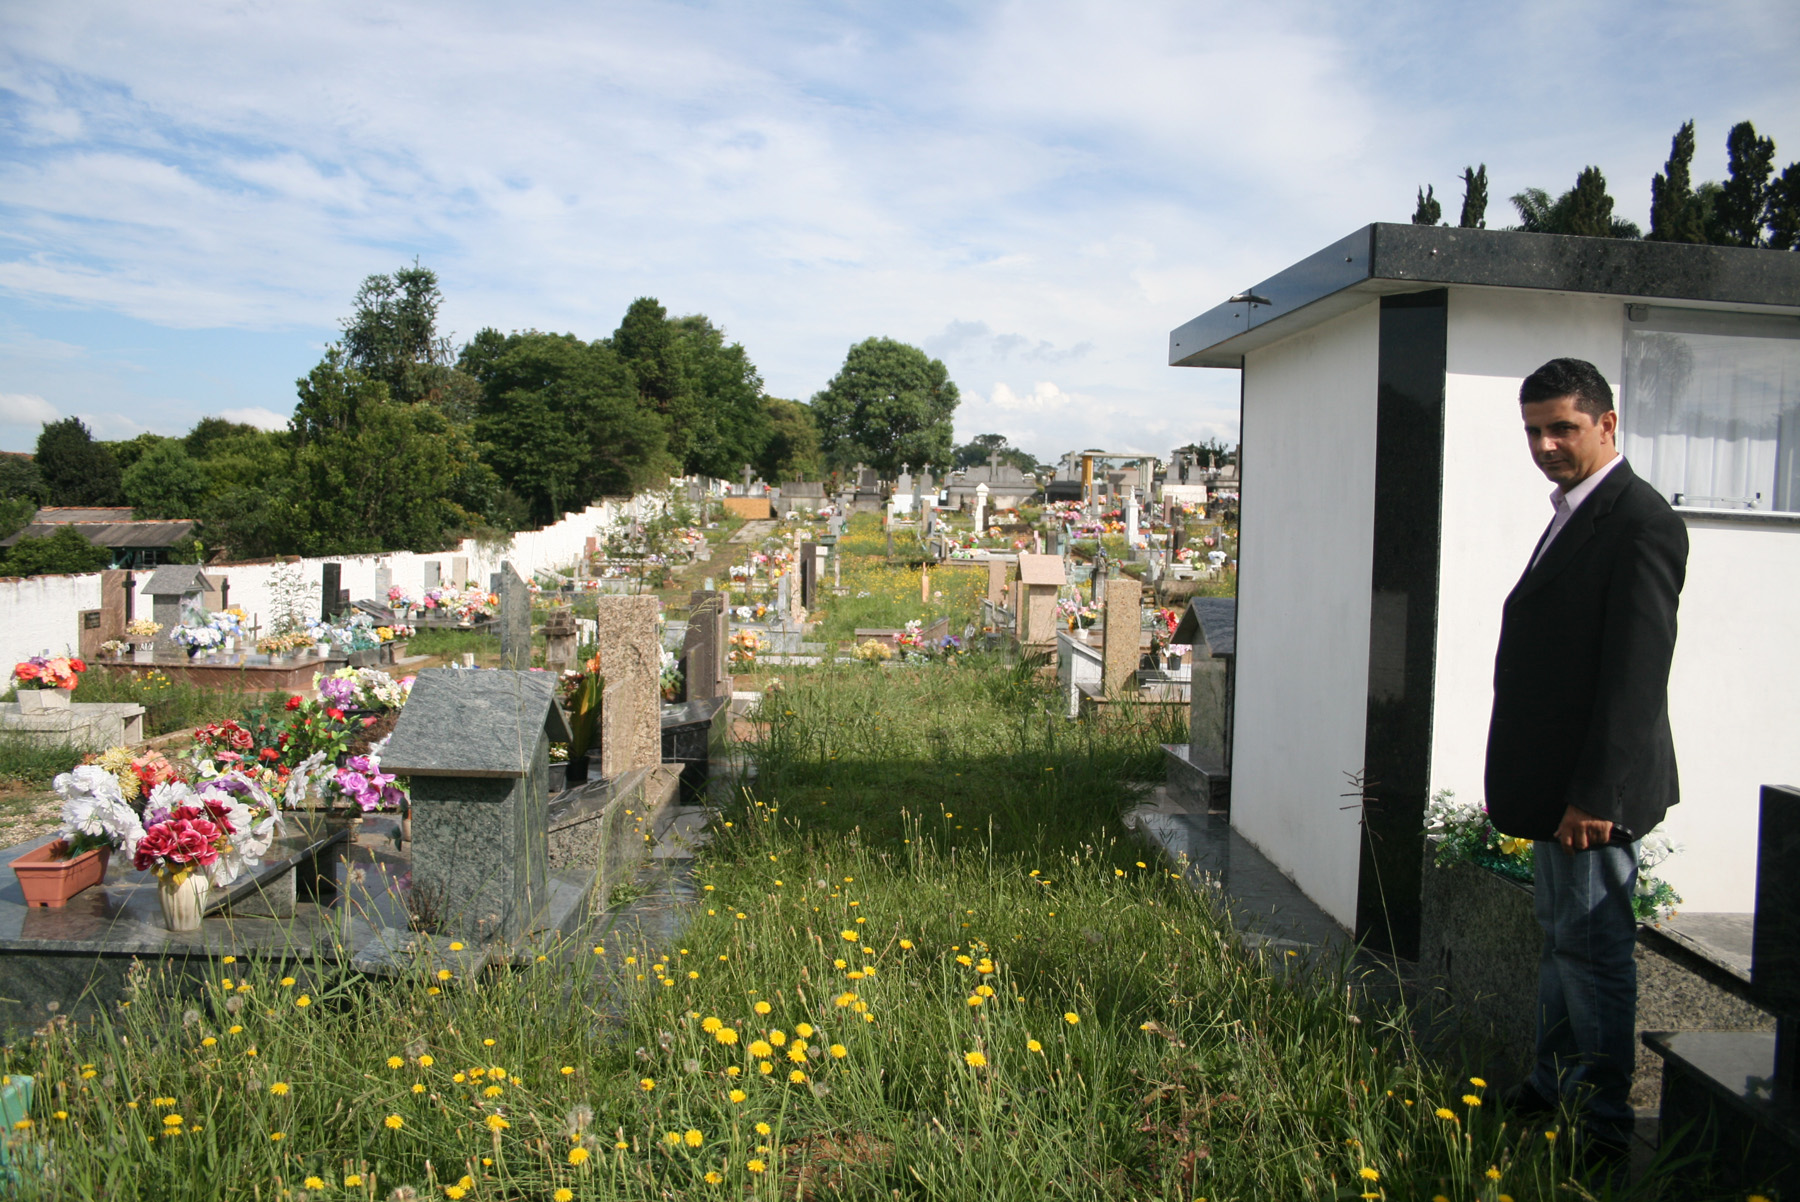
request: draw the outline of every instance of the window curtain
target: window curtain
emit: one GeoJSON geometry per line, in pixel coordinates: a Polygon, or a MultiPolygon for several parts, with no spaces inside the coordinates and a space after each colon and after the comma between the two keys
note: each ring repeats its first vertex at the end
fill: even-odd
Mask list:
{"type": "Polygon", "coordinates": [[[1800,318],[1637,307],[1626,325],[1624,377],[1620,398],[1622,449],[1636,471],[1672,501],[1685,507],[1800,512],[1800,318]]]}

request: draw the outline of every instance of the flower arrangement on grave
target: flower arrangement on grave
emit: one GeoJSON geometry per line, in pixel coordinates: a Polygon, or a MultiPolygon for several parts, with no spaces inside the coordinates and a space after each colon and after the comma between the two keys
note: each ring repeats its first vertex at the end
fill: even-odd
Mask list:
{"type": "Polygon", "coordinates": [[[83,762],[96,765],[113,776],[123,797],[128,801],[135,801],[147,796],[159,785],[179,780],[179,770],[160,751],[149,751],[136,756],[129,748],[121,746],[87,758],[83,762]]]}
{"type": "Polygon", "coordinates": [[[1098,619],[1098,611],[1096,607],[1075,597],[1064,597],[1057,602],[1057,612],[1066,622],[1070,631],[1091,628],[1098,619]]]}
{"type": "MultiPolygon", "coordinates": [[[[765,643],[755,631],[747,630],[740,630],[731,634],[728,656],[728,664],[735,671],[745,671],[755,667],[758,655],[765,649],[765,643]]],[[[759,611],[764,607],[759,606],[759,611]]]]}
{"type": "Polygon", "coordinates": [[[294,631],[288,633],[268,636],[259,640],[256,645],[259,652],[275,656],[288,656],[314,645],[315,641],[313,635],[304,631],[294,631]]]}
{"type": "Polygon", "coordinates": [[[121,658],[131,650],[131,644],[125,640],[114,639],[103,642],[99,648],[103,655],[113,658],[121,658]]]}
{"type": "Polygon", "coordinates": [[[403,588],[397,585],[390,587],[387,591],[387,599],[391,608],[398,610],[410,610],[416,608],[419,603],[403,588]]]}
{"type": "Polygon", "coordinates": [[[11,675],[19,691],[46,690],[63,690],[71,692],[78,686],[80,673],[85,672],[87,667],[83,660],[70,656],[51,656],[44,654],[16,663],[11,675]]]}
{"type": "Polygon", "coordinates": [[[118,780],[113,774],[94,764],[84,764],[57,776],[53,782],[54,791],[63,799],[59,836],[63,859],[71,858],[92,850],[115,850],[133,847],[144,832],[140,816],[124,796],[118,780]]]}
{"type": "Polygon", "coordinates": [[[339,795],[355,803],[365,812],[380,810],[406,810],[411,799],[406,789],[396,783],[397,779],[393,774],[381,772],[379,752],[372,751],[368,754],[350,756],[334,773],[331,784],[339,795]]]}
{"type": "Polygon", "coordinates": [[[191,656],[223,646],[225,635],[220,629],[209,623],[191,624],[176,625],[170,636],[179,645],[186,649],[191,656]]]}
{"type": "Polygon", "coordinates": [[[680,665],[679,657],[669,648],[661,648],[660,655],[659,687],[665,699],[672,699],[680,691],[684,678],[680,665]]]}
{"type": "Polygon", "coordinates": [[[567,746],[568,763],[584,763],[596,740],[597,727],[604,691],[604,679],[600,672],[600,659],[597,652],[579,668],[563,672],[559,685],[562,703],[569,722],[572,737],[567,746]]]}
{"type": "Polygon", "coordinates": [[[147,618],[138,618],[127,623],[125,632],[132,641],[146,641],[154,639],[162,630],[162,624],[147,618]]]}
{"type": "Polygon", "coordinates": [[[869,639],[855,648],[853,655],[859,661],[871,664],[877,664],[891,661],[896,653],[891,643],[876,639],[869,639]]]}
{"type": "Polygon", "coordinates": [[[924,655],[923,621],[919,619],[908,620],[902,630],[895,632],[891,637],[894,647],[903,660],[920,657],[924,655]]]}
{"type": "Polygon", "coordinates": [[[1166,631],[1168,635],[1172,636],[1179,624],[1181,616],[1181,611],[1173,608],[1157,608],[1156,613],[1156,620],[1166,631]]]}
{"type": "MultiPolygon", "coordinates": [[[[1503,835],[1494,828],[1483,805],[1456,801],[1453,791],[1444,788],[1430,798],[1425,819],[1426,840],[1435,848],[1433,863],[1439,868],[1466,862],[1528,885],[1534,881],[1534,841],[1503,835]]],[[[1665,835],[1654,831],[1640,839],[1638,854],[1638,878],[1632,906],[1638,922],[1659,923],[1673,916],[1682,899],[1669,883],[1651,871],[1681,848],[1665,835]]]]}
{"type": "Polygon", "coordinates": [[[388,625],[376,627],[375,632],[377,638],[383,644],[396,641],[410,639],[416,632],[413,626],[401,623],[396,623],[388,625]]]}
{"type": "Polygon", "coordinates": [[[189,873],[203,871],[213,887],[226,887],[259,864],[281,830],[282,820],[272,797],[256,782],[241,774],[229,773],[195,787],[179,781],[160,786],[145,802],[142,815],[145,832],[128,850],[136,867],[179,884],[189,873]]]}

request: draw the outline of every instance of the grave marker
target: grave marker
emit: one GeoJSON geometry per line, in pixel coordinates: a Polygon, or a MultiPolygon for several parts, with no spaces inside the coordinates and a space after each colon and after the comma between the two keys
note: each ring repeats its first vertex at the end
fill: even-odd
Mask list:
{"type": "Polygon", "coordinates": [[[141,591],[152,599],[152,619],[162,626],[155,639],[155,651],[160,654],[185,653],[173,639],[173,630],[190,616],[198,617],[205,609],[205,595],[216,591],[215,585],[197,565],[163,565],[154,571],[141,591]]]}
{"type": "Polygon", "coordinates": [[[716,592],[703,590],[692,593],[690,613],[683,644],[688,701],[705,700],[721,695],[720,666],[721,661],[719,616],[724,603],[716,592]]]}
{"type": "Polygon", "coordinates": [[[441,565],[439,561],[429,560],[423,562],[423,588],[427,590],[439,588],[442,582],[441,565]]]}
{"type": "Polygon", "coordinates": [[[990,559],[987,564],[987,599],[990,604],[998,607],[1004,605],[1008,570],[1006,561],[998,559],[990,559]]]}
{"type": "Polygon", "coordinates": [[[1140,657],[1141,613],[1141,583],[1127,576],[1105,582],[1105,621],[1103,629],[1103,689],[1105,697],[1114,698],[1133,691],[1140,657]]]}
{"type": "Polygon", "coordinates": [[[451,566],[451,584],[459,589],[465,589],[469,582],[469,561],[467,557],[461,556],[452,557],[451,566]]]}
{"type": "Polygon", "coordinates": [[[559,673],[570,669],[575,661],[578,642],[576,620],[571,609],[560,605],[548,614],[544,627],[546,638],[545,665],[550,672],[559,673]]]}
{"type": "Polygon", "coordinates": [[[1057,593],[1066,580],[1063,562],[1056,556],[1022,553],[1019,557],[1019,595],[1017,607],[1017,638],[1023,645],[1051,646],[1056,640],[1056,609],[1057,593]]]}
{"type": "Polygon", "coordinates": [[[661,750],[660,650],[656,620],[660,605],[655,596],[597,595],[597,654],[605,684],[601,717],[601,775],[610,779],[633,769],[650,767],[660,762],[661,750]]]}
{"type": "Polygon", "coordinates": [[[531,596],[528,587],[508,560],[498,573],[500,602],[500,668],[523,672],[531,667],[531,596]]]}
{"type": "Polygon", "coordinates": [[[445,935],[474,940],[516,940],[528,932],[547,895],[548,840],[546,810],[549,741],[568,741],[570,730],[556,697],[556,678],[546,673],[431,669],[419,673],[383,758],[383,768],[411,778],[412,871],[411,904],[414,915],[445,935]]]}

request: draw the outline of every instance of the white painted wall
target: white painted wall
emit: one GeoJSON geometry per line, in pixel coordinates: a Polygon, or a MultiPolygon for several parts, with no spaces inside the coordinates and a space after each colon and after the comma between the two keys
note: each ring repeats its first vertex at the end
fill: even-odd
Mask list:
{"type": "Polygon", "coordinates": [[[1247,356],[1242,436],[1245,457],[1241,495],[1242,546],[1237,629],[1238,661],[1232,792],[1232,824],[1325,911],[1347,927],[1354,926],[1360,857],[1359,814],[1346,806],[1347,774],[1361,770],[1364,757],[1373,522],[1379,304],[1372,298],[1368,305],[1247,356]]]}
{"type": "MultiPolygon", "coordinates": [[[[508,560],[528,581],[536,570],[564,568],[579,560],[589,536],[604,535],[616,524],[654,515],[663,502],[657,495],[645,494],[637,497],[606,500],[540,530],[519,532],[505,545],[484,549],[472,540],[464,540],[457,550],[428,554],[401,552],[377,555],[328,557],[298,561],[312,614],[317,615],[324,562],[342,564],[341,585],[356,599],[377,598],[374,573],[383,565],[390,567],[393,581],[416,596],[422,591],[426,560],[439,562],[444,583],[449,584],[453,558],[464,555],[469,561],[469,580],[482,584],[508,560]]],[[[0,579],[0,674],[19,660],[48,649],[56,653],[76,648],[78,611],[100,607],[99,575],[0,579]]],[[[272,611],[274,577],[288,565],[277,561],[208,567],[208,574],[229,580],[229,599],[267,629],[272,611]]],[[[153,603],[140,592],[134,612],[143,617],[150,614],[153,603]]],[[[140,591],[150,572],[138,572],[134,580],[140,591]]]]}
{"type": "MultiPolygon", "coordinates": [[[[1431,780],[1467,799],[1480,799],[1500,608],[1550,517],[1549,484],[1529,461],[1517,410],[1517,389],[1524,376],[1551,357],[1570,354],[1593,362],[1618,386],[1624,334],[1624,299],[1455,288],[1450,295],[1442,559],[1431,780]]],[[[1683,798],[1663,826],[1685,849],[1660,869],[1696,912],[1753,909],[1758,789],[1762,783],[1800,783],[1800,744],[1791,731],[1800,707],[1800,631],[1792,599],[1800,595],[1800,526],[1747,524],[1689,517],[1690,558],[1670,687],[1672,716],[1683,798]]]]}

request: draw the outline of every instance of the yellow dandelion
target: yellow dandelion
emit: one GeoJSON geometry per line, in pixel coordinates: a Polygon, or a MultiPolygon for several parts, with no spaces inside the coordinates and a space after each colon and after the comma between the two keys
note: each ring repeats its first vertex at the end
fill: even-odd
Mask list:
{"type": "Polygon", "coordinates": [[[451,1199],[455,1202],[463,1198],[467,1193],[467,1189],[461,1185],[454,1184],[443,1187],[446,1197],[451,1199]]]}
{"type": "MultiPolygon", "coordinates": [[[[723,1182],[723,1176],[715,1170],[709,1170],[704,1176],[705,1182],[711,1185],[717,1185],[723,1182]]],[[[557,1202],[569,1202],[569,1199],[558,1199],[557,1202]]]]}
{"type": "Polygon", "coordinates": [[[498,1132],[503,1131],[509,1128],[511,1124],[503,1117],[499,1115],[488,1115],[485,1120],[487,1126],[491,1131],[498,1132]]]}
{"type": "Polygon", "coordinates": [[[209,1036],[201,1040],[201,1046],[209,1048],[216,1045],[217,1041],[214,1037],[209,1036]]]}
{"type": "Polygon", "coordinates": [[[1487,1082],[1481,1077],[1469,1077],[1469,1083],[1478,1088],[1486,1088],[1487,1082]]]}
{"type": "Polygon", "coordinates": [[[747,1093],[741,1089],[733,1088],[727,1095],[730,1101],[739,1105],[747,1099],[747,1093]]]}
{"type": "Polygon", "coordinates": [[[739,1034],[737,1030],[731,1027],[721,1026],[714,1034],[715,1039],[722,1045],[731,1046],[739,1042],[739,1034]]]}
{"type": "Polygon", "coordinates": [[[803,1022],[796,1025],[796,1033],[802,1038],[810,1039],[815,1034],[815,1029],[808,1023],[803,1022]]]}
{"type": "Polygon", "coordinates": [[[404,1120],[400,1115],[394,1114],[389,1114],[384,1120],[384,1125],[391,1130],[400,1130],[404,1125],[404,1120]]]}
{"type": "Polygon", "coordinates": [[[653,1078],[646,1077],[640,1079],[638,1083],[641,1090],[647,1092],[654,1090],[656,1083],[653,1078]]]}
{"type": "Polygon", "coordinates": [[[296,979],[290,976],[279,979],[279,984],[283,987],[291,987],[296,983],[296,979]]]}
{"type": "Polygon", "coordinates": [[[446,982],[453,979],[453,974],[451,970],[445,969],[439,969],[436,974],[437,980],[446,982]]]}
{"type": "Polygon", "coordinates": [[[396,1055],[387,1058],[386,1063],[390,1069],[398,1069],[403,1067],[405,1062],[403,1058],[396,1055]]]}
{"type": "Polygon", "coordinates": [[[1081,1021],[1079,1015],[1074,1012],[1066,1012],[1063,1016],[1065,1022],[1070,1025],[1077,1025],[1081,1021]]]}
{"type": "Polygon", "coordinates": [[[1026,1045],[1029,1052],[1038,1053],[1042,1053],[1042,1044],[1034,1038],[1028,1040],[1026,1045]]]}
{"type": "Polygon", "coordinates": [[[682,1142],[682,1135],[678,1132],[671,1131],[664,1134],[664,1142],[671,1146],[679,1146],[682,1142]]]}
{"type": "Polygon", "coordinates": [[[1435,1116],[1443,1120],[1450,1121],[1456,1121],[1457,1115],[1451,1110],[1444,1107],[1440,1107],[1435,1110],[1435,1116]]]}
{"type": "Polygon", "coordinates": [[[1485,1171],[1485,1175],[1488,1179],[1497,1181],[1503,1176],[1497,1166],[1491,1166],[1485,1171]]]}
{"type": "Polygon", "coordinates": [[[574,1067],[565,1065],[560,1068],[559,1072],[565,1076],[573,1075],[575,1071],[574,1067]]]}
{"type": "Polygon", "coordinates": [[[577,1146],[568,1153],[567,1162],[574,1167],[584,1164],[589,1158],[590,1154],[586,1148],[577,1146]]]}
{"type": "Polygon", "coordinates": [[[344,1188],[357,1188],[361,1187],[363,1183],[363,1179],[360,1174],[347,1174],[343,1181],[344,1188]]]}
{"type": "Polygon", "coordinates": [[[294,1000],[297,1008],[305,1008],[310,1006],[312,1000],[309,995],[302,994],[294,1000]]]}
{"type": "Polygon", "coordinates": [[[771,1012],[772,1008],[771,1004],[766,1001],[759,1001],[754,1004],[753,1009],[756,1014],[766,1016],[771,1012]]]}
{"type": "Polygon", "coordinates": [[[771,1061],[766,1060],[758,1062],[758,1072],[766,1076],[772,1074],[774,1066],[771,1061]]]}
{"type": "Polygon", "coordinates": [[[787,1037],[783,1031],[776,1029],[769,1032],[767,1037],[769,1042],[776,1047],[782,1047],[787,1041],[787,1037]]]}
{"type": "Polygon", "coordinates": [[[720,1029],[723,1025],[720,1019],[714,1016],[709,1016],[702,1020],[701,1025],[702,1031],[710,1034],[720,1029]]]}
{"type": "Polygon", "coordinates": [[[491,1099],[499,1097],[504,1094],[504,1089],[498,1085],[491,1084],[483,1089],[483,1095],[491,1099]]]}
{"type": "Polygon", "coordinates": [[[757,1039],[750,1044],[747,1049],[751,1056],[758,1058],[766,1058],[772,1055],[773,1049],[769,1043],[761,1039],[757,1039]]]}
{"type": "Polygon", "coordinates": [[[558,1187],[552,1194],[553,1202],[573,1202],[574,1194],[568,1187],[558,1187]]]}
{"type": "Polygon", "coordinates": [[[688,1129],[683,1135],[683,1140],[689,1148],[698,1148],[702,1146],[704,1139],[703,1133],[696,1129],[688,1129]]]}
{"type": "Polygon", "coordinates": [[[754,1126],[755,1132],[760,1136],[767,1136],[771,1134],[771,1128],[768,1123],[759,1121],[754,1126]]]}
{"type": "Polygon", "coordinates": [[[757,1174],[763,1173],[766,1169],[766,1165],[764,1161],[758,1158],[752,1158],[746,1162],[745,1167],[750,1173],[757,1174]]]}
{"type": "Polygon", "coordinates": [[[807,1076],[803,1071],[796,1069],[790,1072],[789,1077],[790,1083],[795,1084],[802,1084],[807,1080],[807,1076]]]}
{"type": "Polygon", "coordinates": [[[1378,1170],[1372,1167],[1365,1166],[1359,1170],[1359,1176],[1366,1180],[1373,1182],[1380,1180],[1380,1174],[1378,1170]]]}
{"type": "Polygon", "coordinates": [[[290,1093],[291,1087],[288,1083],[278,1081],[270,1085],[270,1093],[276,1096],[285,1096],[290,1093]]]}
{"type": "Polygon", "coordinates": [[[981,1068],[986,1066],[988,1062],[987,1058],[983,1052],[977,1050],[964,1053],[964,1060],[967,1065],[974,1068],[981,1068]]]}
{"type": "Polygon", "coordinates": [[[1482,1102],[1481,1098],[1477,1095],[1471,1094],[1465,1094],[1461,1099],[1464,1104],[1472,1108],[1481,1106],[1482,1102]]]}

